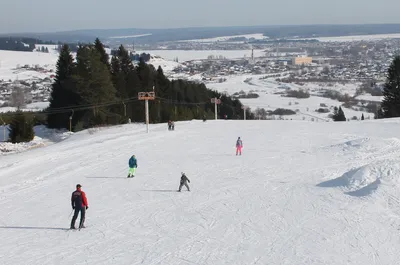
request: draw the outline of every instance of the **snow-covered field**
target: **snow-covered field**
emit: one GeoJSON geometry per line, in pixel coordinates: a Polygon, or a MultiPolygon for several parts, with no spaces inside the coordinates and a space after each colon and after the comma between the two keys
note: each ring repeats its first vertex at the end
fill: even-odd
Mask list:
{"type": "MultiPolygon", "coordinates": [[[[284,116],[285,119],[302,120],[302,119],[311,120],[331,120],[328,117],[329,113],[319,113],[315,111],[321,107],[321,104],[325,104],[330,110],[332,115],[334,106],[339,107],[342,103],[336,100],[315,95],[323,89],[335,90],[343,94],[354,95],[359,84],[334,84],[332,87],[328,86],[322,86],[312,83],[302,86],[294,84],[281,83],[277,82],[273,78],[261,79],[266,75],[240,75],[227,77],[227,81],[222,83],[209,83],[206,87],[231,95],[237,92],[243,91],[247,93],[251,91],[258,94],[259,98],[249,99],[239,99],[243,104],[254,110],[258,108],[263,108],[266,110],[274,110],[278,108],[290,109],[299,112],[295,115],[290,115],[284,116]],[[274,94],[286,91],[287,89],[296,90],[302,89],[310,92],[310,97],[305,99],[289,97],[284,97],[279,94],[274,94]]],[[[368,113],[342,107],[346,117],[350,119],[355,116],[360,118],[363,112],[366,119],[368,117],[373,118],[373,113],[368,113]]],[[[356,99],[380,102],[383,97],[376,97],[369,95],[361,95],[356,99]]]]}
{"type": "MultiPolygon", "coordinates": [[[[8,51],[0,50],[0,80],[30,80],[48,78],[53,74],[56,69],[56,65],[59,54],[53,50],[49,53],[35,52],[28,52],[8,51]],[[37,66],[43,68],[44,70],[25,69],[20,68],[26,65],[33,67],[37,66]],[[51,70],[54,72],[49,72],[51,70]]],[[[155,55],[150,61],[149,63],[154,65],[155,69],[159,66],[163,67],[164,71],[167,73],[171,71],[180,64],[173,61],[164,59],[157,56],[151,52],[151,55],[155,55]]],[[[47,45],[47,46],[51,50],[52,45],[47,45]]],[[[37,47],[46,46],[46,45],[40,45],[37,47]]]]}
{"type": "Polygon", "coordinates": [[[4,81],[12,80],[16,80],[39,79],[37,78],[43,79],[47,77],[49,78],[54,73],[50,73],[49,70],[55,70],[56,63],[58,58],[58,54],[54,53],[31,52],[27,52],[9,51],[0,50],[0,80],[6,80],[4,81]],[[22,69],[22,67],[26,65],[32,67],[39,66],[45,70],[22,69]]]}
{"type": "MultiPolygon", "coordinates": [[[[22,111],[39,111],[45,109],[49,106],[49,102],[48,101],[46,102],[37,102],[29,104],[27,104],[25,108],[21,108],[22,111]]],[[[12,112],[17,110],[17,108],[13,107],[3,107],[1,108],[0,109],[0,113],[9,112],[11,111],[12,112]]]]}
{"type": "Polygon", "coordinates": [[[268,39],[268,37],[264,36],[263,33],[258,33],[254,34],[250,34],[238,35],[224,36],[212,38],[197,39],[189,40],[184,40],[179,42],[205,42],[203,43],[212,42],[225,42],[233,38],[240,38],[238,37],[249,39],[253,39],[251,38],[258,40],[268,39]]]}
{"type": "Polygon", "coordinates": [[[49,53],[57,54],[58,56],[58,49],[57,51],[58,45],[41,44],[36,44],[35,47],[37,51],[40,51],[42,47],[48,49],[49,53]]]}
{"type": "Polygon", "coordinates": [[[135,38],[147,36],[151,36],[152,34],[153,33],[149,33],[147,34],[132,35],[118,36],[113,36],[108,38],[113,39],[118,39],[131,38],[135,38]]]}
{"type": "Polygon", "coordinates": [[[9,264],[78,264],[248,264],[367,265],[371,264],[390,265],[397,264],[399,257],[400,197],[398,191],[400,187],[400,141],[398,137],[399,119],[350,123],[315,123],[296,121],[196,121],[176,123],[176,131],[168,132],[165,124],[151,125],[149,134],[145,134],[145,126],[135,124],[120,126],[91,132],[81,131],[58,143],[21,153],[2,156],[0,160],[0,227],[2,242],[0,246],[0,264],[9,264]],[[88,197],[89,207],[86,220],[87,228],[80,231],[68,231],[71,217],[70,196],[77,183],[81,184],[88,197]],[[139,167],[135,178],[127,179],[127,163],[131,154],[136,154],[139,167]],[[176,192],[182,170],[189,178],[191,191],[176,192]],[[242,137],[244,145],[243,156],[235,156],[234,144],[238,136],[242,137]]]}
{"type": "Polygon", "coordinates": [[[169,60],[165,60],[165,59],[159,56],[155,55],[153,57],[153,54],[149,62],[148,63],[153,65],[157,70],[158,66],[161,66],[164,72],[164,73],[168,75],[171,71],[177,67],[181,66],[181,64],[177,62],[169,60]]]}
{"type": "Polygon", "coordinates": [[[343,42],[364,41],[369,41],[378,40],[391,39],[400,38],[400,33],[397,33],[393,34],[383,34],[363,35],[346,36],[330,37],[326,37],[306,38],[303,39],[316,39],[322,42],[343,42]]]}

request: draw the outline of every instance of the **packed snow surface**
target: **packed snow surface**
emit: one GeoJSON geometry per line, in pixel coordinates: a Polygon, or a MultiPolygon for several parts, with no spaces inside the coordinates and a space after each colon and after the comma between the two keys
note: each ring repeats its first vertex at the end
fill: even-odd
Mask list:
{"type": "Polygon", "coordinates": [[[371,264],[390,265],[397,264],[399,259],[400,189],[400,141],[398,135],[400,120],[332,123],[315,123],[300,121],[203,121],[176,122],[175,131],[167,131],[166,124],[151,125],[148,135],[144,125],[134,124],[78,132],[58,143],[16,154],[2,156],[0,161],[0,233],[3,242],[0,246],[0,264],[97,264],[289,264],[325,265],[350,264],[364,265],[371,264]],[[78,231],[68,230],[71,218],[70,196],[77,183],[81,183],[89,201],[85,229],[78,231]],[[138,167],[136,178],[127,179],[129,157],[133,154],[137,155],[138,167]],[[190,191],[177,192],[181,172],[185,172],[190,180],[190,191]],[[242,156],[235,156],[235,142],[238,136],[242,138],[244,147],[242,156]]]}

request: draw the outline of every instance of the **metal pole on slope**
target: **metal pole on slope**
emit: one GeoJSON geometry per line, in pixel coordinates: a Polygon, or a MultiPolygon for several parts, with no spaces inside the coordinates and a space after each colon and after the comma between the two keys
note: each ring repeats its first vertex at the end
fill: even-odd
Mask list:
{"type": "Polygon", "coordinates": [[[149,112],[148,105],[148,101],[146,98],[145,103],[145,112],[146,126],[146,130],[148,134],[149,132],[149,112]]]}
{"type": "Polygon", "coordinates": [[[71,116],[69,118],[69,127],[71,133],[72,131],[72,119],[74,112],[74,110],[72,110],[71,116]]]}
{"type": "Polygon", "coordinates": [[[217,120],[217,110],[218,112],[217,105],[217,100],[216,97],[214,103],[215,101],[215,120],[217,120]]]}
{"type": "Polygon", "coordinates": [[[214,103],[215,107],[215,120],[219,119],[217,117],[218,110],[217,105],[218,104],[222,103],[221,102],[220,99],[217,99],[216,97],[211,99],[211,103],[214,103]]]}
{"type": "Polygon", "coordinates": [[[124,106],[124,115],[126,118],[126,105],[123,101],[122,103],[124,106]]]}
{"type": "Polygon", "coordinates": [[[138,99],[141,100],[145,100],[145,112],[146,132],[149,133],[149,113],[148,100],[154,100],[155,98],[155,93],[154,91],[152,92],[139,92],[138,95],[138,99]]]}
{"type": "Polygon", "coordinates": [[[3,126],[3,133],[4,133],[3,137],[3,141],[6,142],[6,124],[2,118],[0,117],[1,122],[2,120],[3,126]]]}
{"type": "Polygon", "coordinates": [[[246,110],[249,108],[246,106],[242,106],[242,108],[244,112],[244,120],[246,120],[246,110]]]}

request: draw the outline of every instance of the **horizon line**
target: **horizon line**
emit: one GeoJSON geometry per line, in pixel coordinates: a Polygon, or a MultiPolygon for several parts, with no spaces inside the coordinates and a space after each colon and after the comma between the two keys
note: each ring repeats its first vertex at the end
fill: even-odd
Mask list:
{"type": "Polygon", "coordinates": [[[77,33],[87,31],[102,31],[125,30],[141,30],[158,31],[169,30],[192,29],[213,29],[222,28],[242,28],[277,27],[291,27],[318,26],[357,26],[380,25],[400,25],[400,23],[347,23],[339,23],[335,24],[329,23],[327,24],[320,23],[316,24],[280,24],[258,25],[244,25],[222,26],[199,26],[181,27],[159,28],[143,28],[137,27],[125,28],[88,28],[74,29],[55,31],[43,31],[21,32],[16,32],[0,33],[0,36],[8,35],[25,34],[34,34],[38,35],[43,34],[54,34],[77,33]]]}

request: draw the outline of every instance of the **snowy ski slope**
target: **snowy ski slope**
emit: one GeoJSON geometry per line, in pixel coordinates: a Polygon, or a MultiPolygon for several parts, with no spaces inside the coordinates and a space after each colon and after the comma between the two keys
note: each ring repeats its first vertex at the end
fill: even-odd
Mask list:
{"type": "Polygon", "coordinates": [[[145,126],[136,124],[79,132],[58,143],[17,154],[0,156],[0,264],[41,264],[95,264],[214,264],[339,265],[398,264],[400,256],[400,192],[400,141],[398,135],[400,120],[333,123],[314,123],[299,121],[206,121],[176,122],[176,131],[168,132],[166,124],[150,125],[150,133],[146,134],[145,126]],[[71,215],[70,196],[77,183],[81,183],[89,201],[85,230],[68,231],[71,215]],[[139,168],[134,179],[126,179],[130,154],[137,154],[139,168]],[[182,170],[189,178],[191,191],[176,192],[182,170]],[[236,157],[234,145],[238,136],[243,137],[244,155],[236,157]]]}

